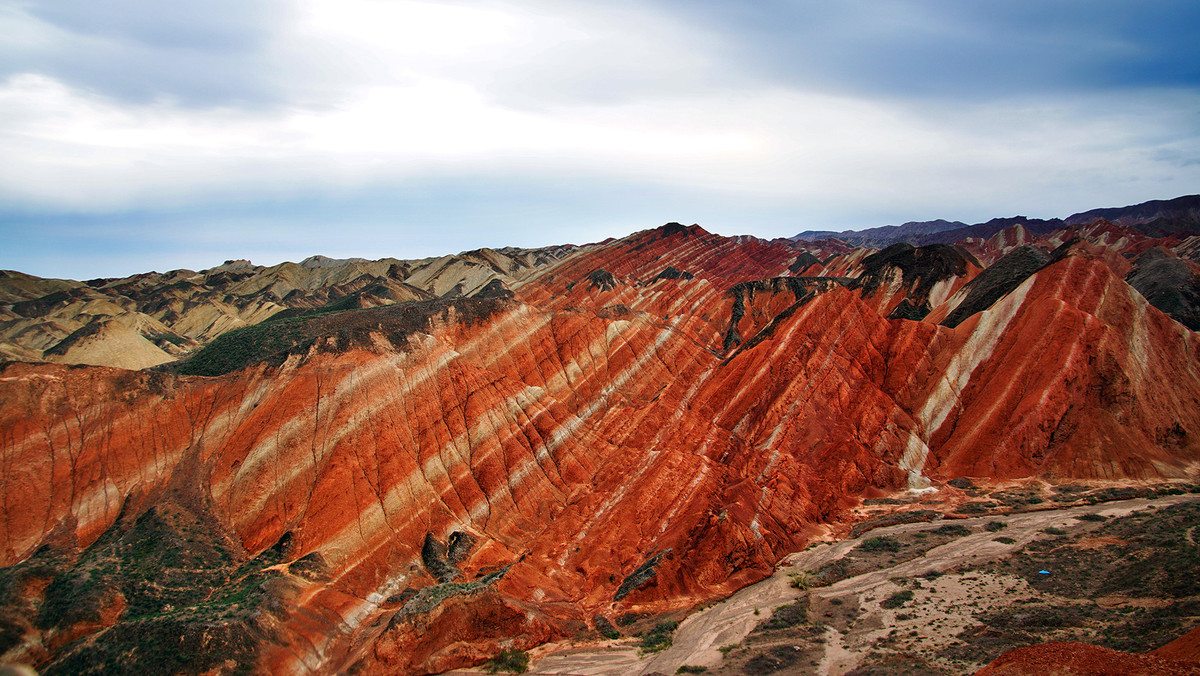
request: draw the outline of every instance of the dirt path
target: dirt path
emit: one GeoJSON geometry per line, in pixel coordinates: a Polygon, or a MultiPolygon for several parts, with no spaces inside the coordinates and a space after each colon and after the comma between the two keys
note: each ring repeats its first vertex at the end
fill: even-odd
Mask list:
{"type": "Polygon", "coordinates": [[[867,652],[903,631],[918,644],[940,645],[965,628],[970,616],[956,610],[967,606],[976,610],[991,597],[1011,600],[1029,592],[1023,580],[1014,577],[946,576],[927,583],[915,593],[937,596],[936,610],[914,618],[881,606],[885,598],[901,588],[896,580],[913,578],[1002,558],[1042,535],[1043,529],[1067,527],[1083,514],[1096,513],[1113,518],[1153,506],[1158,508],[1200,499],[1198,495],[1179,495],[1011,514],[900,525],[877,529],[854,539],[820,544],[788,557],[773,576],[741,590],[719,604],[691,616],[680,624],[671,648],[656,655],[640,657],[630,640],[592,648],[548,652],[535,660],[528,673],[536,675],[627,676],[657,672],[673,675],[681,665],[703,666],[719,670],[724,657],[719,648],[739,644],[775,608],[792,602],[803,593],[791,586],[789,574],[816,570],[825,564],[840,559],[868,538],[932,531],[950,523],[979,530],[932,549],[914,559],[858,575],[810,591],[810,600],[817,613],[842,607],[838,600],[854,598],[858,612],[848,627],[827,627],[823,654],[810,673],[838,676],[856,667],[867,652]],[[981,528],[993,520],[1006,524],[1001,534],[981,528]],[[1012,540],[1011,544],[995,540],[998,534],[1012,540]]]}

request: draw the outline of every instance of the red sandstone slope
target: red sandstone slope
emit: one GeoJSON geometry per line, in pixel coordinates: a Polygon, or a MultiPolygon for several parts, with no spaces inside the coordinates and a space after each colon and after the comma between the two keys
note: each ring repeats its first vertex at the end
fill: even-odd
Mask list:
{"type": "MultiPolygon", "coordinates": [[[[332,334],[276,366],[261,365],[216,378],[191,378],[105,369],[11,364],[0,375],[0,452],[5,464],[0,531],[6,565],[27,558],[46,542],[85,547],[129,531],[151,505],[178,502],[261,562],[260,613],[244,620],[257,636],[252,659],[259,671],[332,673],[350,668],[419,674],[480,661],[503,645],[527,646],[584,627],[595,614],[669,610],[728,593],[766,574],[780,556],[803,545],[808,532],[868,495],[955,477],[1180,477],[1200,454],[1200,359],[1196,336],[1149,305],[1100,259],[1080,251],[1038,271],[985,311],[952,328],[886,317],[864,288],[837,282],[748,281],[781,275],[798,255],[784,246],[729,240],[692,228],[666,227],[577,252],[519,287],[516,301],[467,301],[438,305],[419,325],[392,326],[384,312],[360,311],[353,329],[332,334]]],[[[66,636],[75,625],[39,620],[22,629],[28,638],[66,636]]],[[[187,611],[174,607],[137,622],[191,621],[187,611]]],[[[941,279],[912,279],[907,289],[932,288],[941,279]]],[[[53,670],[72,654],[41,657],[53,670]]]]}

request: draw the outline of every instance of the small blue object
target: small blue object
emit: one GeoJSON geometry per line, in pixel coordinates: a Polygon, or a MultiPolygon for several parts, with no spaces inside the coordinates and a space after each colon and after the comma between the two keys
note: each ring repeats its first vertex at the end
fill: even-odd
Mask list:
{"type": "Polygon", "coordinates": [[[1040,574],[1046,575],[1050,574],[1050,571],[1044,570],[1040,570],[1039,573],[1040,574]]]}

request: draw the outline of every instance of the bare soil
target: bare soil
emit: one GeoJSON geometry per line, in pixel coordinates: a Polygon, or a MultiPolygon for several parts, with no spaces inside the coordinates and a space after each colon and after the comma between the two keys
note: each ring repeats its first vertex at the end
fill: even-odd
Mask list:
{"type": "Polygon", "coordinates": [[[715,676],[785,674],[864,675],[875,674],[942,675],[972,673],[1011,648],[1053,640],[1079,641],[1132,652],[1144,652],[1160,646],[1200,624],[1200,550],[1194,534],[1200,523],[1200,496],[1176,490],[1137,490],[1135,499],[1104,502],[1127,494],[1082,487],[1028,487],[965,498],[986,506],[937,505],[931,498],[880,502],[879,524],[888,522],[887,509],[942,507],[949,518],[884,526],[845,540],[817,543],[789,557],[773,576],[685,619],[676,631],[670,648],[654,655],[638,655],[636,639],[626,638],[592,646],[558,650],[548,646],[536,654],[529,673],[566,675],[672,674],[685,665],[715,676]],[[962,519],[964,511],[984,514],[962,519]]]}

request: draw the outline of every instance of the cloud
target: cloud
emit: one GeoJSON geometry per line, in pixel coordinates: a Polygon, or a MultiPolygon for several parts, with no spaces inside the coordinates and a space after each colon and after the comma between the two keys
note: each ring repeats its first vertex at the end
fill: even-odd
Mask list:
{"type": "Polygon", "coordinates": [[[201,3],[162,3],[149,0],[115,0],[98,4],[76,0],[40,0],[36,2],[10,1],[0,3],[0,30],[7,36],[19,36],[0,45],[0,79],[28,73],[46,76],[72,86],[123,101],[143,102],[161,99],[187,106],[278,103],[284,94],[276,78],[283,72],[271,58],[270,47],[275,28],[288,20],[287,4],[273,0],[250,2],[223,0],[201,3]]]}
{"type": "Polygon", "coordinates": [[[1114,88],[1200,86],[1200,47],[1193,37],[1193,27],[1200,24],[1200,5],[1186,0],[1158,1],[1132,4],[1118,0],[963,2],[955,0],[855,0],[833,3],[820,0],[767,0],[751,3],[729,3],[718,0],[654,0],[655,5],[724,40],[726,58],[740,62],[744,70],[762,79],[794,86],[861,95],[901,97],[928,96],[998,100],[1035,92],[1075,93],[1114,88]]]}
{"type": "MultiPolygon", "coordinates": [[[[186,7],[130,0],[104,6],[72,1],[0,2],[0,61],[0,230],[54,225],[58,246],[78,261],[106,237],[134,241],[151,261],[194,242],[189,267],[238,255],[239,246],[269,260],[320,247],[329,255],[373,255],[369,250],[334,251],[352,240],[425,252],[458,250],[502,232],[519,244],[551,243],[524,234],[581,242],[583,232],[600,238],[672,220],[696,221],[719,231],[785,236],[809,228],[861,227],[935,217],[980,220],[1021,210],[1045,217],[1193,192],[1200,176],[1200,108],[1196,48],[1186,30],[1197,11],[1182,3],[1094,3],[824,2],[769,0],[753,3],[663,0],[476,0],[279,0],[186,7]],[[208,222],[207,239],[163,240],[165,226],[196,230],[208,222]],[[328,239],[322,224],[337,223],[340,238],[328,239]],[[555,230],[568,221],[579,231],[555,230]]],[[[39,250],[32,236],[0,266],[19,267],[39,250]]]]}

